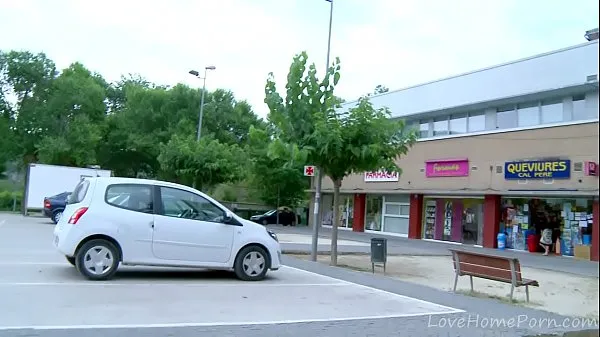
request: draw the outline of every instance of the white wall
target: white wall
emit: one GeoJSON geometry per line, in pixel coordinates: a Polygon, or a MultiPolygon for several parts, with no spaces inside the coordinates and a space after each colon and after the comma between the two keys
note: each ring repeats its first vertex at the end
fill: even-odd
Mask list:
{"type": "MultiPolygon", "coordinates": [[[[569,87],[576,85],[585,84],[589,75],[598,74],[598,40],[588,43],[510,63],[481,70],[389,93],[371,98],[371,102],[377,107],[386,106],[391,110],[393,117],[401,117],[424,112],[434,111],[478,103],[569,87]]],[[[354,106],[355,102],[351,102],[349,106],[354,106]]]]}

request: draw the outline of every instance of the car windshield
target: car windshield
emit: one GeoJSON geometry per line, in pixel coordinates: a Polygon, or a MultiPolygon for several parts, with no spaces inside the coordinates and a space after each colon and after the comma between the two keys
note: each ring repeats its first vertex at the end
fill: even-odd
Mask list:
{"type": "Polygon", "coordinates": [[[269,216],[275,213],[277,211],[275,210],[271,210],[269,211],[264,214],[265,216],[269,216]]]}

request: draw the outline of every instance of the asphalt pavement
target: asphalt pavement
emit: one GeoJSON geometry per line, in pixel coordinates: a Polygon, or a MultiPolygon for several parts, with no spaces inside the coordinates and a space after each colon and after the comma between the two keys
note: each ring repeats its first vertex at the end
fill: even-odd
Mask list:
{"type": "Polygon", "coordinates": [[[284,267],[261,282],[241,282],[230,273],[187,269],[125,267],[110,282],[92,282],[84,280],[51,246],[53,225],[44,219],[0,214],[0,337],[15,336],[67,337],[158,336],[386,336],[525,336],[539,333],[597,328],[597,322],[560,316],[541,311],[505,304],[498,301],[459,295],[387,278],[284,256],[284,267]]]}

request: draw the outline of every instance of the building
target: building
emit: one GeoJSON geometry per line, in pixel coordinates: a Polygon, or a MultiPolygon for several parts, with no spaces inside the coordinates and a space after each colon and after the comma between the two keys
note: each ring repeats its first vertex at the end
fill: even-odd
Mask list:
{"type": "MultiPolygon", "coordinates": [[[[420,138],[407,155],[398,162],[403,171],[402,175],[382,172],[348,176],[341,185],[341,227],[349,230],[381,232],[416,239],[446,241],[497,248],[497,233],[507,233],[507,248],[527,250],[526,236],[539,233],[542,226],[560,227],[552,241],[560,236],[559,249],[565,255],[591,254],[591,259],[598,261],[598,149],[599,96],[598,79],[598,42],[597,38],[582,44],[448,78],[374,96],[370,99],[376,107],[387,106],[395,118],[402,118],[419,132],[420,138]]],[[[333,183],[326,177],[323,181],[321,204],[322,213],[320,221],[324,226],[331,225],[333,183]]]]}

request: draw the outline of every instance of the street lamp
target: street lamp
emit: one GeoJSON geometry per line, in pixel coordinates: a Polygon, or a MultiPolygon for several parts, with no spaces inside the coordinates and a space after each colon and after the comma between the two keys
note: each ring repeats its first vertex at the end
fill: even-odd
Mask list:
{"type": "MultiPolygon", "coordinates": [[[[311,261],[317,261],[318,241],[318,235],[320,223],[319,224],[320,212],[320,204],[322,184],[323,177],[321,168],[317,167],[315,173],[316,177],[315,196],[315,201],[313,215],[313,233],[311,249],[311,261]]],[[[333,0],[325,0],[330,3],[328,39],[327,50],[326,73],[327,73],[329,66],[330,57],[331,41],[332,25],[333,13],[333,0]]],[[[332,236],[332,243],[334,238],[332,236]]]]}
{"type": "Polygon", "coordinates": [[[197,141],[199,141],[201,136],[201,131],[203,116],[204,101],[205,95],[206,78],[208,69],[209,70],[214,70],[217,68],[214,66],[208,66],[204,68],[204,77],[200,77],[198,71],[194,70],[190,70],[189,73],[190,74],[194,76],[203,80],[203,86],[202,90],[200,107],[199,118],[198,128],[197,135],[197,141]]]}

